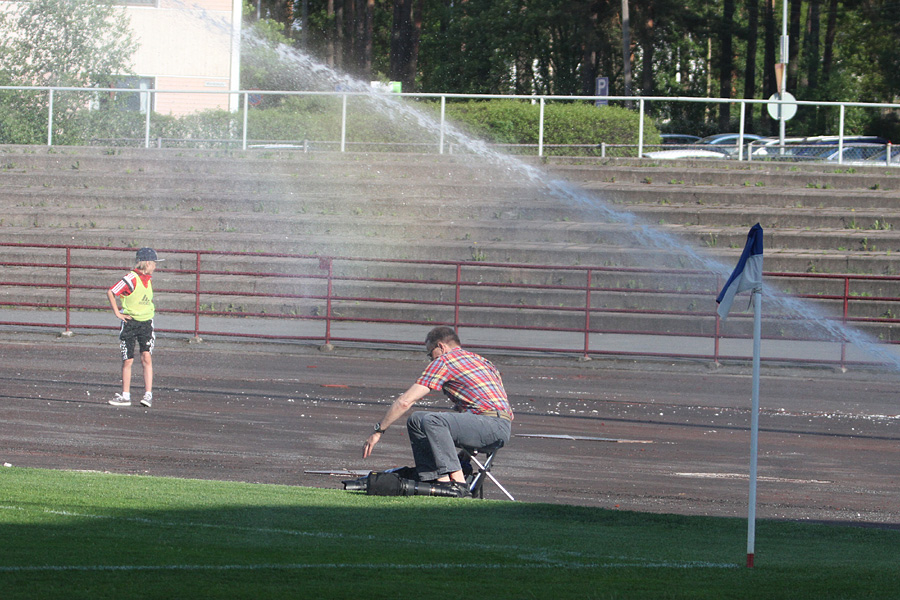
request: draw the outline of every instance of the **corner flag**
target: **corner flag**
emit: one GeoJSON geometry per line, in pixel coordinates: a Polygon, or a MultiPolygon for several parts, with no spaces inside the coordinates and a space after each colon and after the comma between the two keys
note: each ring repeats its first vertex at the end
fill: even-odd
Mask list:
{"type": "Polygon", "coordinates": [[[735,294],[751,289],[754,297],[753,360],[750,463],[749,468],[748,528],[747,549],[747,566],[751,569],[754,565],[758,454],[758,440],[759,392],[761,349],[761,307],[763,252],[763,230],[758,222],[750,229],[745,247],[736,267],[716,299],[719,304],[717,311],[720,318],[724,321],[729,313],[735,294]]]}
{"type": "Polygon", "coordinates": [[[736,294],[748,290],[757,290],[761,288],[762,282],[763,256],[763,230],[758,222],[749,231],[746,244],[737,265],[725,285],[720,292],[716,300],[718,304],[717,312],[722,321],[726,320],[736,294]]]}

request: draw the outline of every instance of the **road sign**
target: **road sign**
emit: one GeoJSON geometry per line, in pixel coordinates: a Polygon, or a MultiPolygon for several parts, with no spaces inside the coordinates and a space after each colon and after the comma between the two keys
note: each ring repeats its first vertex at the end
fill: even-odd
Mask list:
{"type": "Polygon", "coordinates": [[[789,120],[795,116],[797,111],[798,105],[795,103],[796,99],[792,94],[785,92],[784,97],[785,102],[782,104],[777,103],[781,98],[780,94],[776,93],[769,98],[769,103],[767,107],[769,115],[774,119],[779,120],[789,120]]]}
{"type": "MultiPolygon", "coordinates": [[[[596,79],[595,96],[608,96],[609,88],[609,77],[597,77],[596,79]]],[[[608,105],[608,100],[604,99],[595,99],[595,106],[608,105]]]]}

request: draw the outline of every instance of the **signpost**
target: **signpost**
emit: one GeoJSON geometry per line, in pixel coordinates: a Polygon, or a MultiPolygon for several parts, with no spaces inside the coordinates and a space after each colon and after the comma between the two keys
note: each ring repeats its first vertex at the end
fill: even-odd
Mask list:
{"type": "MultiPolygon", "coordinates": [[[[789,39],[787,27],[788,17],[788,4],[787,0],[783,0],[783,17],[781,43],[781,61],[780,65],[776,65],[776,78],[778,82],[778,91],[781,98],[787,99],[786,85],[787,75],[787,69],[789,54],[789,39]]],[[[782,152],[784,151],[785,129],[785,110],[782,108],[779,112],[779,142],[782,152]]]]}
{"type": "MultiPolygon", "coordinates": [[[[609,90],[609,77],[596,77],[595,94],[597,96],[608,96],[609,90]]],[[[595,100],[595,106],[603,106],[608,105],[608,100],[605,98],[595,100]]]]}

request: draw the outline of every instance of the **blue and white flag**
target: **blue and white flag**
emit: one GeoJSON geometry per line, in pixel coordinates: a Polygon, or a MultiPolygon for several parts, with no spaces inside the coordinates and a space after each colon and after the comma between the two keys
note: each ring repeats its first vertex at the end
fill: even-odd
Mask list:
{"type": "Polygon", "coordinates": [[[748,290],[756,291],[761,289],[762,283],[763,259],[763,230],[758,222],[749,231],[747,241],[738,263],[730,277],[716,299],[718,306],[717,313],[724,322],[730,310],[736,294],[748,290]]]}

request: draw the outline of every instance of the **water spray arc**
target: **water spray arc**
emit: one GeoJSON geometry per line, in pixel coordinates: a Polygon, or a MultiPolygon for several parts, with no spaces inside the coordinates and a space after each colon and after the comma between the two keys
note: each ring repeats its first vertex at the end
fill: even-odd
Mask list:
{"type": "MultiPolygon", "coordinates": [[[[555,178],[540,168],[517,158],[494,150],[485,142],[468,135],[445,121],[440,121],[405,100],[406,95],[392,95],[373,90],[370,84],[338,72],[308,55],[283,44],[274,47],[245,31],[243,43],[274,53],[282,67],[280,71],[284,79],[282,89],[293,89],[309,95],[343,93],[345,108],[347,97],[362,99],[373,110],[388,116],[390,120],[404,126],[415,127],[437,140],[451,140],[459,154],[471,156],[482,168],[495,170],[529,185],[547,197],[556,199],[564,206],[579,208],[591,213],[606,244],[623,249],[629,264],[651,268],[674,263],[685,269],[703,270],[725,279],[730,271],[729,267],[675,235],[644,221],[633,213],[616,209],[599,197],[563,180],[555,178]]],[[[900,371],[900,356],[868,334],[829,317],[816,307],[800,299],[779,292],[764,284],[762,294],[772,311],[768,317],[806,329],[814,339],[851,344],[876,360],[900,371]]],[[[714,311],[714,291],[710,295],[710,312],[714,311]]]]}

